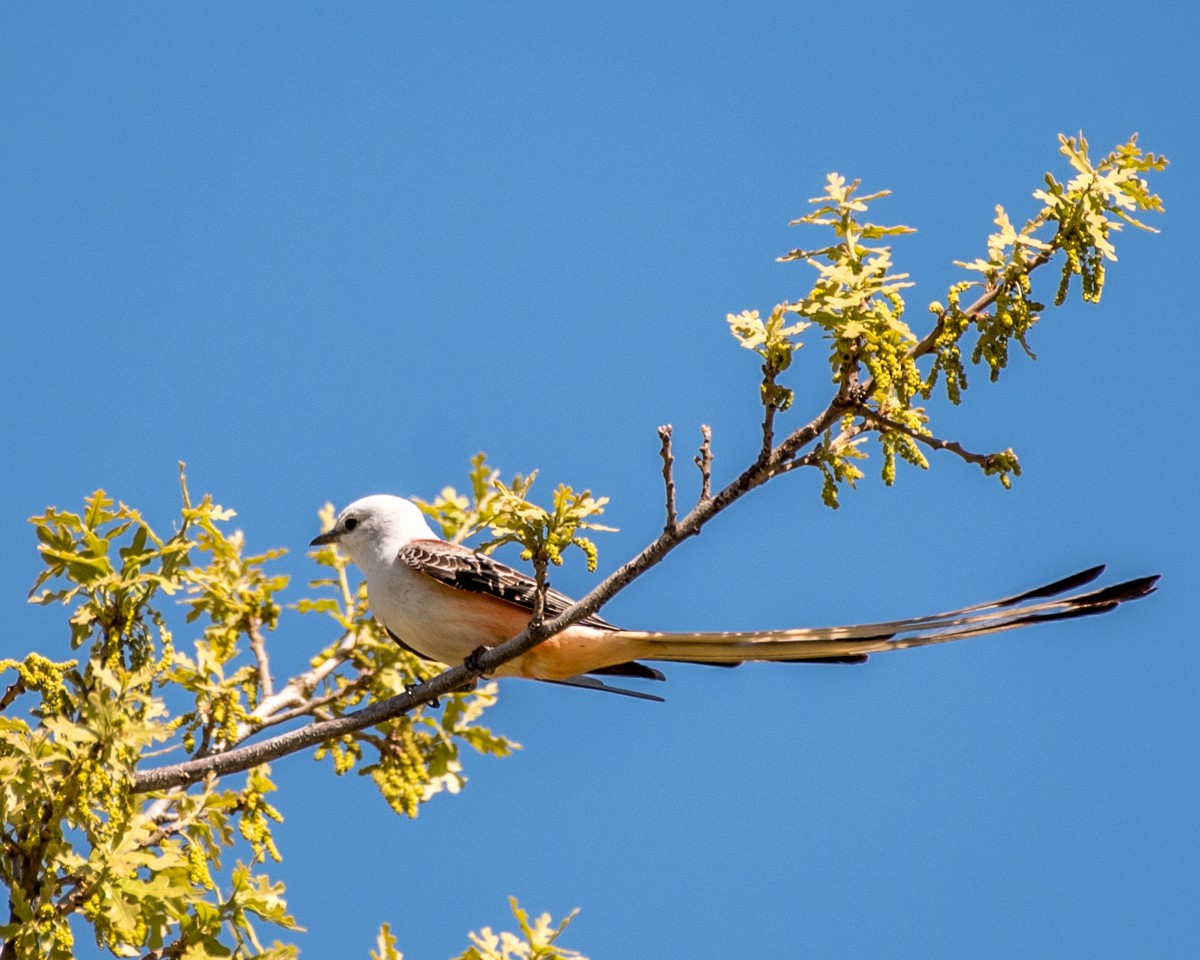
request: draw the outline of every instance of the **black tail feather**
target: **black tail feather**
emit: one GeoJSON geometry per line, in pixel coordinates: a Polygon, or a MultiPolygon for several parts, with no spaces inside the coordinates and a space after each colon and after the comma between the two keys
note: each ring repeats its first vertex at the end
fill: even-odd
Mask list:
{"type": "Polygon", "coordinates": [[[1074,589],[1092,582],[1104,572],[1106,565],[1101,564],[1043,586],[1031,590],[1003,601],[996,606],[1011,606],[1031,600],[1049,597],[1074,589]]]}
{"type": "Polygon", "coordinates": [[[637,661],[631,661],[623,663],[610,665],[587,671],[589,675],[617,676],[662,681],[666,679],[665,675],[659,670],[637,661]]]}

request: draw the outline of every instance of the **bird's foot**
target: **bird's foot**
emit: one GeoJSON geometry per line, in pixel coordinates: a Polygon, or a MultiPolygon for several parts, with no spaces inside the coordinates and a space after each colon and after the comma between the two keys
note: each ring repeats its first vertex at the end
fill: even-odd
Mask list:
{"type": "MultiPolygon", "coordinates": [[[[420,682],[413,682],[415,683],[405,684],[404,689],[404,693],[411,695],[417,692],[423,684],[420,682]]],[[[440,706],[440,698],[434,697],[432,700],[428,701],[427,705],[435,709],[440,706]]]]}
{"type": "Polygon", "coordinates": [[[474,674],[481,675],[485,673],[485,668],[481,661],[482,656],[489,651],[488,647],[481,645],[475,649],[464,659],[463,664],[465,668],[474,674]]]}

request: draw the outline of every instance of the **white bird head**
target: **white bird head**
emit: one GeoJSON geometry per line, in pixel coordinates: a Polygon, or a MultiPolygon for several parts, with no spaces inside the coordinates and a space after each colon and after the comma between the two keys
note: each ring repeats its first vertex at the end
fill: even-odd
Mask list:
{"type": "Polygon", "coordinates": [[[355,501],[342,510],[331,529],[313,539],[310,545],[315,546],[336,543],[356,565],[365,570],[377,563],[390,563],[399,549],[415,539],[437,539],[420,510],[411,500],[395,496],[382,494],[369,496],[355,501]]]}

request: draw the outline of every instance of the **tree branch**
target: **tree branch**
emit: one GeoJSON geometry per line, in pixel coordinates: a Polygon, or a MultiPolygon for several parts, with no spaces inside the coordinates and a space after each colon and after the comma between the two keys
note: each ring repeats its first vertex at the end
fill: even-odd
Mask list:
{"type": "MultiPolygon", "coordinates": [[[[218,776],[241,772],[281,757],[394,718],[474,683],[476,679],[528,651],[548,637],[592,614],[628,584],[654,566],[683,541],[698,534],[707,521],[778,472],[803,444],[810,442],[841,414],[832,404],[822,415],[792,433],[764,460],[757,461],[716,494],[701,498],[692,510],[563,613],[535,628],[531,625],[515,637],[472,658],[472,668],[456,665],[407,692],[338,718],[323,720],[258,742],[240,746],[215,754],[137,772],[133,785],[134,793],[158,791],[193,783],[211,774],[218,776]]],[[[705,446],[711,441],[711,431],[704,426],[705,446]]],[[[696,458],[704,473],[703,447],[701,457],[696,458]]],[[[707,463],[711,468],[711,450],[707,463]]]]}
{"type": "MultiPolygon", "coordinates": [[[[862,400],[870,395],[874,380],[850,384],[844,379],[837,395],[823,412],[798,428],[717,493],[711,494],[711,428],[702,426],[703,441],[695,461],[702,474],[702,493],[696,505],[682,518],[668,524],[663,533],[563,613],[539,625],[532,624],[510,640],[472,656],[471,667],[456,665],[409,691],[344,716],[322,720],[269,739],[171,765],[139,771],[134,778],[133,792],[142,793],[187,785],[212,774],[219,776],[244,771],[266,762],[394,718],[474,683],[478,677],[529,651],[540,642],[593,613],[628,584],[654,566],[685,539],[697,535],[709,520],[771,477],[814,462],[810,455],[797,459],[798,452],[835,424],[848,409],[862,410],[862,400]]],[[[890,428],[902,430],[919,441],[950,451],[971,462],[982,463],[987,458],[964,450],[957,444],[918,434],[875,413],[890,428]]],[[[658,430],[663,445],[664,477],[668,485],[668,520],[673,502],[670,464],[670,427],[658,430]]],[[[932,331],[909,351],[914,359],[932,352],[945,320],[943,314],[932,331]]],[[[993,303],[1001,289],[992,287],[963,312],[973,317],[993,303]]],[[[1029,260],[1027,273],[1050,261],[1054,252],[1046,250],[1029,260]]]]}
{"type": "Polygon", "coordinates": [[[133,791],[139,793],[162,790],[193,783],[211,774],[218,776],[245,771],[283,756],[362,729],[401,715],[418,706],[459,689],[473,680],[473,675],[462,666],[457,666],[422,684],[411,693],[401,694],[342,717],[314,723],[265,740],[237,747],[217,754],[138,772],[134,778],[133,791]]]}

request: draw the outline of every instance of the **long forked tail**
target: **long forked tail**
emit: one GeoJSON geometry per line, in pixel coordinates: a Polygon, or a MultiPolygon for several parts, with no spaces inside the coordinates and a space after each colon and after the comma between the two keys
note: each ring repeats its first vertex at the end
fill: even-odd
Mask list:
{"type": "Polygon", "coordinates": [[[792,661],[861,662],[873,653],[961,640],[1052,621],[1108,612],[1123,603],[1154,593],[1157,574],[1086,592],[1062,596],[1096,580],[1105,568],[1103,564],[1018,595],[929,616],[853,626],[738,632],[688,634],[624,631],[619,634],[636,648],[636,659],[733,665],[745,661],[792,661]]]}

